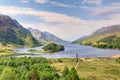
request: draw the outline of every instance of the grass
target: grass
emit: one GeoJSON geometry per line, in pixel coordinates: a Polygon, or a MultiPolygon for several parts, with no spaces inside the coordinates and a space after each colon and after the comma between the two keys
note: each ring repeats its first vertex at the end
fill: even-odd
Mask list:
{"type": "Polygon", "coordinates": [[[31,49],[27,51],[31,52],[40,53],[51,53],[51,51],[47,50],[48,51],[42,50],[37,50],[31,49]]]}
{"type": "MultiPolygon", "coordinates": [[[[44,49],[40,50],[31,49],[27,51],[29,51],[29,52],[42,53],[54,53],[54,51],[48,50],[42,50],[44,49]]],[[[58,50],[57,52],[59,52],[58,50]]]]}
{"type": "MultiPolygon", "coordinates": [[[[84,78],[88,80],[120,80],[120,63],[117,63],[116,60],[117,59],[103,58],[91,59],[89,57],[88,59],[84,59],[84,60],[79,59],[77,70],[78,74],[80,78],[84,78]]],[[[54,59],[50,60],[52,61],[51,65],[56,68],[59,72],[59,74],[61,74],[61,70],[63,70],[64,66],[68,66],[69,68],[74,67],[75,67],[76,63],[75,59],[69,59],[65,58],[67,59],[54,59]]]]}
{"type": "Polygon", "coordinates": [[[13,54],[13,50],[10,48],[1,48],[0,51],[0,56],[5,56],[13,54]]]}

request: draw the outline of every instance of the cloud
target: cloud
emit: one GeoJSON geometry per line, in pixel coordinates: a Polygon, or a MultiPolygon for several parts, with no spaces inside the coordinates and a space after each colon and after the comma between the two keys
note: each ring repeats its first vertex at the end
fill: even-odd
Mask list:
{"type": "Polygon", "coordinates": [[[104,6],[90,7],[85,6],[81,8],[83,8],[90,11],[91,12],[93,17],[100,17],[101,19],[104,18],[109,18],[107,19],[112,18],[116,18],[114,19],[119,18],[120,18],[119,15],[120,17],[120,3],[116,3],[116,5],[114,2],[114,4],[104,6]]]}
{"type": "Polygon", "coordinates": [[[85,3],[90,4],[101,5],[102,4],[102,0],[83,0],[82,4],[87,4],[85,3]]]}
{"type": "Polygon", "coordinates": [[[109,6],[103,6],[94,8],[94,10],[93,15],[96,16],[104,16],[105,18],[105,16],[109,18],[115,16],[117,13],[117,15],[120,14],[120,5],[111,5],[109,6]]]}
{"type": "Polygon", "coordinates": [[[37,16],[47,22],[57,22],[62,23],[69,22],[67,23],[71,22],[69,23],[76,22],[82,22],[78,19],[80,18],[77,18],[69,16],[62,14],[55,13],[51,12],[43,11],[38,11],[31,8],[24,8],[12,6],[0,6],[0,13],[1,13],[9,15],[9,14],[12,15],[22,14],[29,15],[37,16]]]}
{"type": "Polygon", "coordinates": [[[22,3],[28,3],[30,1],[28,0],[21,0],[22,3]]]}
{"type": "MultiPolygon", "coordinates": [[[[12,15],[17,16],[23,14],[21,15],[26,15],[37,16],[38,20],[39,18],[43,20],[42,22],[34,23],[24,23],[24,18],[20,23],[25,27],[31,27],[39,29],[43,31],[47,31],[52,33],[55,34],[61,38],[65,39],[66,40],[71,40],[71,41],[76,39],[81,36],[90,34],[91,33],[101,27],[111,25],[120,24],[120,20],[119,15],[120,17],[119,13],[118,15],[110,16],[110,18],[106,20],[84,20],[80,18],[72,17],[74,16],[69,16],[64,14],[54,13],[55,12],[41,11],[35,10],[31,8],[25,8],[13,6],[0,6],[0,14],[12,15]],[[50,24],[52,23],[59,23],[57,24],[50,24]]],[[[91,13],[93,14],[97,11],[95,10],[90,10],[94,12],[91,13]]],[[[97,14],[95,16],[99,14],[97,12],[97,14]]],[[[29,22],[29,19],[28,20],[29,22]]]]}
{"type": "Polygon", "coordinates": [[[72,5],[69,5],[58,2],[47,0],[33,0],[37,3],[42,4],[48,4],[46,3],[51,4],[54,6],[55,6],[68,7],[69,8],[76,7],[72,5]]]}
{"type": "Polygon", "coordinates": [[[37,3],[43,4],[48,3],[48,0],[33,0],[37,3]]]}

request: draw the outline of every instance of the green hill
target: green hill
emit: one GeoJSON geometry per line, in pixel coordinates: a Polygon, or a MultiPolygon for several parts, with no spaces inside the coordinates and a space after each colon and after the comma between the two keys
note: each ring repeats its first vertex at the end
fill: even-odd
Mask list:
{"type": "Polygon", "coordinates": [[[99,29],[87,37],[83,40],[81,41],[77,41],[77,44],[90,45],[95,46],[93,47],[106,48],[116,48],[120,49],[120,25],[114,25],[112,26],[104,27],[100,29],[99,29]]]}
{"type": "Polygon", "coordinates": [[[13,19],[8,16],[2,15],[0,13],[0,43],[1,43],[6,46],[7,45],[21,46],[28,47],[37,46],[41,44],[34,38],[30,32],[30,31],[23,27],[22,28],[22,24],[21,26],[17,21],[13,19]]]}

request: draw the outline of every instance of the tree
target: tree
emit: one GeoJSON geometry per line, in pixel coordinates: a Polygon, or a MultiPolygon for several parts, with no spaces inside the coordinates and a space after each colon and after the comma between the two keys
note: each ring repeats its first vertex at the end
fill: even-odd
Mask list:
{"type": "Polygon", "coordinates": [[[49,44],[43,47],[44,51],[54,52],[63,51],[64,50],[64,46],[55,44],[56,43],[49,43],[49,44]]]}
{"type": "Polygon", "coordinates": [[[19,77],[18,79],[14,71],[10,68],[7,67],[3,70],[0,80],[19,80],[19,77]]]}
{"type": "Polygon", "coordinates": [[[66,77],[67,80],[80,80],[77,74],[77,72],[75,68],[72,68],[68,75],[66,77]]]}
{"type": "Polygon", "coordinates": [[[69,71],[68,67],[65,66],[62,74],[62,77],[66,77],[69,73],[69,71]]]}
{"type": "Polygon", "coordinates": [[[33,71],[29,71],[26,75],[26,80],[39,80],[39,76],[36,70],[31,70],[33,71]]]}

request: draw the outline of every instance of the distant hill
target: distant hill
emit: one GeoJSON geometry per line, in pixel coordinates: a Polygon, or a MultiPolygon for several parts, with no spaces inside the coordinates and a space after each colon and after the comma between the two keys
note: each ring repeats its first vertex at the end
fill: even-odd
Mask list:
{"type": "Polygon", "coordinates": [[[78,40],[77,43],[80,44],[87,45],[91,45],[95,47],[99,47],[103,48],[101,47],[108,48],[120,48],[120,25],[115,25],[111,26],[105,27],[99,29],[93,33],[83,40],[81,41],[78,40]]]}
{"type": "Polygon", "coordinates": [[[61,43],[65,42],[65,41],[52,34],[48,32],[43,32],[37,29],[34,29],[29,27],[28,30],[30,30],[30,31],[35,38],[40,41],[49,43],[53,42],[54,43],[61,43]]]}
{"type": "Polygon", "coordinates": [[[0,14],[0,43],[2,43],[4,45],[9,45],[20,46],[24,46],[28,47],[37,46],[41,44],[32,36],[31,32],[18,23],[17,21],[8,16],[0,14]]]}
{"type": "Polygon", "coordinates": [[[82,36],[84,37],[81,37],[78,39],[74,41],[73,42],[73,43],[77,43],[82,42],[82,39],[83,41],[86,37],[87,39],[87,36],[82,36]]]}

